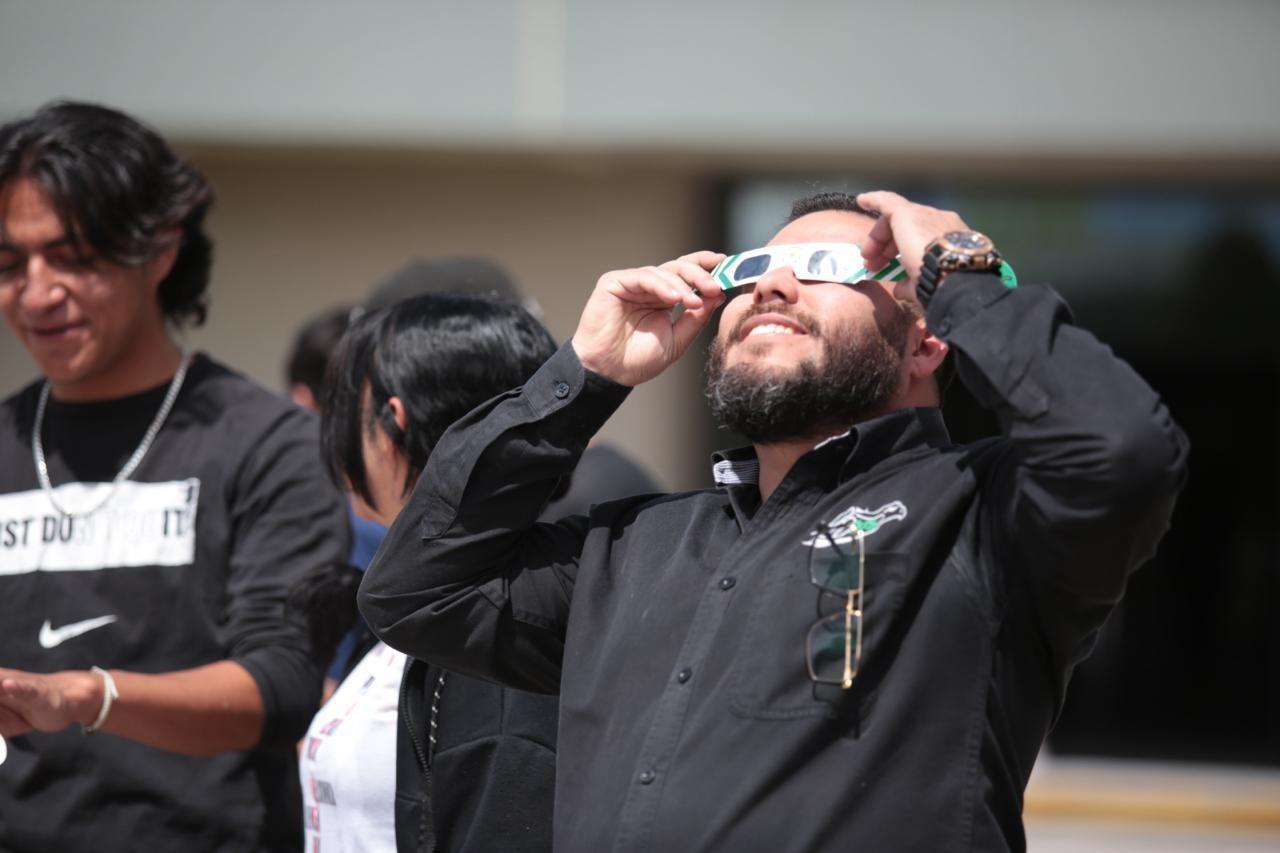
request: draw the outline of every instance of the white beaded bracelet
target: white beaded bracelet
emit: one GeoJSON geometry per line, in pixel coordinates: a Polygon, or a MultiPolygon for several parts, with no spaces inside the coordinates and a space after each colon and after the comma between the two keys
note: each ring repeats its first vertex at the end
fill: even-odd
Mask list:
{"type": "Polygon", "coordinates": [[[98,731],[107,719],[114,700],[118,698],[118,691],[113,678],[108,671],[97,666],[92,666],[91,671],[98,674],[103,680],[103,698],[101,708],[94,722],[88,725],[81,724],[82,734],[90,735],[98,731]]]}

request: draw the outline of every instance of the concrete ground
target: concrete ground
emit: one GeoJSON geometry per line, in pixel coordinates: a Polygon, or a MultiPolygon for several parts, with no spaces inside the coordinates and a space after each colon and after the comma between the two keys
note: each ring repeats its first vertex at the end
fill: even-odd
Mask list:
{"type": "Polygon", "coordinates": [[[1252,768],[1068,759],[1042,754],[1028,788],[1024,813],[1030,853],[1200,853],[1280,853],[1280,771],[1252,768]]]}

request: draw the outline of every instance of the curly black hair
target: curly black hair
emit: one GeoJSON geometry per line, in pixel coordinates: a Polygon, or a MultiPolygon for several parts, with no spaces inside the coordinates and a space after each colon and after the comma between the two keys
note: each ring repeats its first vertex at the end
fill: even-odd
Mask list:
{"type": "Polygon", "coordinates": [[[61,101],[47,104],[32,115],[0,126],[0,188],[17,179],[33,179],[48,195],[67,234],[81,246],[119,265],[132,266],[144,263],[172,244],[172,229],[179,229],[181,245],[173,267],[159,287],[158,297],[165,316],[176,325],[201,325],[207,316],[207,294],[213,247],[202,226],[214,194],[201,173],[176,155],[155,131],[122,112],[95,104],[61,101]]]}

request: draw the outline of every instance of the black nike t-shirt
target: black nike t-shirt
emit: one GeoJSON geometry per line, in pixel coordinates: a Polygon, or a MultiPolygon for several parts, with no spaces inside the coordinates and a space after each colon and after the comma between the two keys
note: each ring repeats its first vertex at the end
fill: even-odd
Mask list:
{"type": "Polygon", "coordinates": [[[320,676],[301,627],[285,619],[284,601],[295,580],[322,563],[346,558],[349,535],[344,504],[322,471],[315,417],[202,355],[195,357],[170,416],[132,477],[113,487],[110,482],[137,447],[165,397],[167,385],[105,403],[48,403],[42,434],[54,497],[71,516],[59,514],[38,482],[32,455],[32,428],[41,384],[32,384],[0,405],[0,666],[42,672],[97,667],[163,674],[230,658],[245,667],[261,691],[267,717],[258,749],[200,759],[172,754],[104,733],[85,738],[77,729],[13,737],[0,772],[0,850],[141,850],[226,851],[298,849],[302,837],[293,742],[304,732],[318,699],[320,676]],[[101,510],[83,513],[111,492],[101,510]]]}

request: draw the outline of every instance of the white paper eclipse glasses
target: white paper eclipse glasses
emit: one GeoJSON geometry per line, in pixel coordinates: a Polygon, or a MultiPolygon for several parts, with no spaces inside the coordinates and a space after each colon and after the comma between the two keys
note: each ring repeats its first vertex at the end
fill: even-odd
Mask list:
{"type": "Polygon", "coordinates": [[[848,243],[807,243],[768,246],[728,256],[712,270],[711,276],[723,291],[756,283],[774,268],[790,267],[797,279],[850,284],[865,280],[896,282],[906,278],[907,272],[896,257],[878,271],[870,272],[865,268],[859,245],[848,243]]]}

